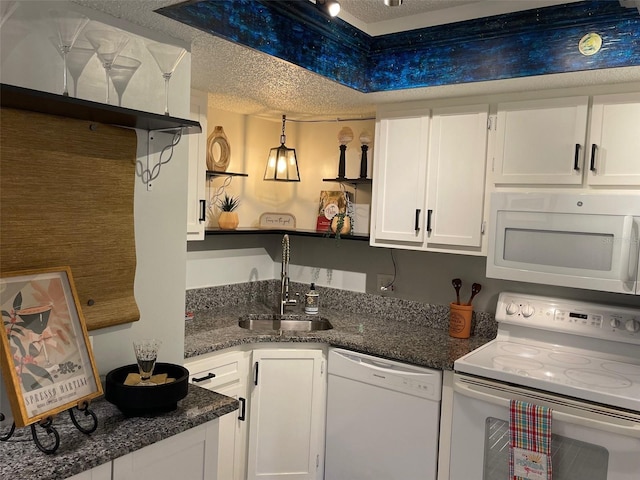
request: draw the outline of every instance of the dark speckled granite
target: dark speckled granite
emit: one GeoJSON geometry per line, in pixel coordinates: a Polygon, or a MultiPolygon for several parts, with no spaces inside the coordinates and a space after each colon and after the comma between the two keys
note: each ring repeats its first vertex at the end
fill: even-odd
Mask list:
{"type": "Polygon", "coordinates": [[[16,433],[8,441],[0,443],[0,478],[15,480],[60,480],[93,468],[136,450],[213,420],[238,408],[238,402],[232,398],[190,384],[187,397],[178,402],[178,408],[171,412],[151,417],[140,417],[126,418],[114,405],[103,399],[94,401],[91,406],[98,418],[98,429],[89,436],[79,432],[72,424],[68,414],[62,413],[53,421],[60,434],[60,447],[54,455],[47,455],[39,451],[31,439],[30,427],[16,429],[16,433]]]}
{"type": "MultiPolygon", "coordinates": [[[[238,323],[240,315],[252,313],[272,313],[276,310],[279,281],[266,281],[195,290],[187,292],[187,309],[195,311],[194,319],[186,321],[185,342],[185,359],[238,345],[273,342],[323,343],[426,367],[452,370],[454,360],[496,337],[496,324],[491,315],[481,312],[475,314],[475,332],[470,339],[458,339],[448,336],[448,306],[423,304],[404,300],[319,287],[320,301],[320,315],[329,319],[333,326],[332,330],[312,332],[257,332],[239,328],[238,323]],[[245,304],[238,299],[250,299],[245,304]]],[[[292,291],[303,292],[306,286],[301,284],[292,284],[292,291]]],[[[301,313],[301,308],[288,308],[289,313],[301,313]]]]}

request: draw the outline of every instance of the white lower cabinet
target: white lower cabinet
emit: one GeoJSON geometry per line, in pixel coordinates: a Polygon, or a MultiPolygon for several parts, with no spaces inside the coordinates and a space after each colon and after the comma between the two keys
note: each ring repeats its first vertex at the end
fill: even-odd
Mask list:
{"type": "Polygon", "coordinates": [[[217,460],[219,424],[219,419],[212,421],[186,431],[113,460],[113,480],[137,480],[145,478],[159,480],[217,480],[217,460]]]}
{"type": "Polygon", "coordinates": [[[217,474],[219,480],[252,480],[257,479],[320,480],[323,476],[324,452],[324,424],[326,397],[326,349],[321,346],[302,349],[287,347],[273,348],[269,346],[248,350],[245,346],[191,358],[184,366],[190,371],[190,382],[240,400],[240,411],[220,417],[220,434],[217,455],[217,474]]]}
{"type": "Polygon", "coordinates": [[[112,462],[108,462],[90,470],[85,471],[68,478],[68,480],[112,480],[112,462]]]}
{"type": "Polygon", "coordinates": [[[249,480],[257,479],[272,480],[279,479],[298,480],[323,479],[324,421],[326,397],[326,378],[325,355],[323,350],[274,349],[270,348],[253,351],[253,377],[251,389],[249,443],[247,476],[249,480]]]}
{"type": "Polygon", "coordinates": [[[247,433],[248,429],[247,402],[247,386],[249,371],[250,351],[224,351],[200,356],[190,360],[183,365],[190,371],[189,381],[194,384],[236,399],[241,403],[238,411],[220,417],[220,440],[217,455],[217,472],[219,480],[244,480],[246,476],[247,433]]]}
{"type": "Polygon", "coordinates": [[[217,473],[217,455],[219,439],[219,418],[142,448],[94,468],[68,478],[68,480],[136,480],[143,479],[166,480],[227,480],[228,477],[220,477],[217,473]]]}

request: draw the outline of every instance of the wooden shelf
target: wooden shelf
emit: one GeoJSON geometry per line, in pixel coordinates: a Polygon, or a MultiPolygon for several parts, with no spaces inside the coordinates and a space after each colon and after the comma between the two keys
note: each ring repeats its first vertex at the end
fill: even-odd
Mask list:
{"type": "MultiPolygon", "coordinates": [[[[319,232],[311,230],[272,229],[248,228],[240,228],[233,230],[222,230],[218,228],[210,228],[205,230],[205,235],[223,235],[238,234],[242,235],[269,234],[276,234],[280,235],[287,234],[297,236],[303,236],[321,238],[325,238],[335,240],[335,234],[327,235],[327,232],[319,232]]],[[[360,235],[341,235],[340,239],[348,240],[369,241],[370,236],[360,235]]]]}
{"type": "Polygon", "coordinates": [[[244,173],[222,172],[207,170],[206,174],[207,178],[208,179],[212,177],[227,176],[229,176],[248,177],[248,174],[244,173]]]}
{"type": "Polygon", "coordinates": [[[203,132],[200,123],[196,121],[135,110],[36,90],[5,84],[0,84],[0,105],[4,108],[12,108],[90,121],[122,127],[135,128],[150,131],[158,131],[182,129],[183,134],[194,134],[203,132]]]}
{"type": "Polygon", "coordinates": [[[352,179],[346,178],[342,178],[336,177],[338,178],[326,178],[322,180],[325,182],[329,182],[344,183],[356,186],[359,185],[368,185],[372,184],[372,179],[368,178],[358,178],[352,179]]]}

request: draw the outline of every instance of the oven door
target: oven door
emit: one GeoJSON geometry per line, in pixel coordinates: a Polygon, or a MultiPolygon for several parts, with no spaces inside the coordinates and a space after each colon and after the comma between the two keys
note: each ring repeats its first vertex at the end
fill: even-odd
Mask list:
{"type": "Polygon", "coordinates": [[[554,480],[637,480],[640,469],[640,415],[606,408],[544,393],[456,373],[454,377],[453,412],[450,463],[450,480],[504,480],[509,478],[509,405],[511,398],[552,408],[552,464],[554,480]]]}

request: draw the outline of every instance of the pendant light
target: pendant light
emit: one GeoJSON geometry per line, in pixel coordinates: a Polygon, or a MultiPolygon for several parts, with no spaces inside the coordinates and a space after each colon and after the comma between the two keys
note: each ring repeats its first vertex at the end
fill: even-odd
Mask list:
{"type": "Polygon", "coordinates": [[[282,133],[280,139],[281,145],[270,150],[264,177],[264,181],[276,181],[299,182],[300,180],[298,165],[295,149],[286,147],[285,144],[286,139],[285,134],[285,129],[286,115],[282,115],[282,133]]]}

